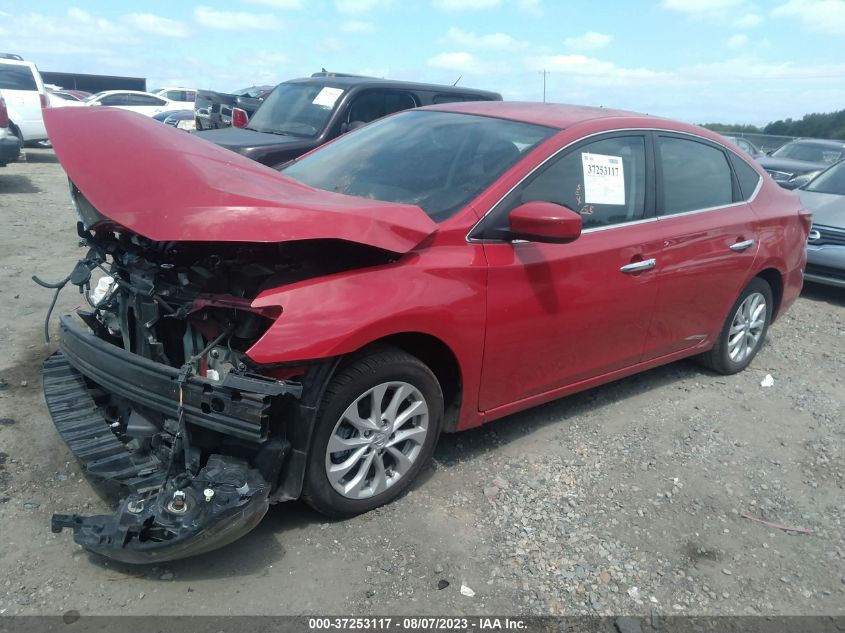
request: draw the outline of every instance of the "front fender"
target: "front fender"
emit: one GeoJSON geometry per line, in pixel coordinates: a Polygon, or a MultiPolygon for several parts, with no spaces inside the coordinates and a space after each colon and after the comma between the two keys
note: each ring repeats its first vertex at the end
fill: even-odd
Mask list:
{"type": "Polygon", "coordinates": [[[482,253],[464,245],[430,249],[437,252],[412,253],[393,264],[356,270],[309,280],[264,292],[253,301],[253,307],[280,306],[282,314],[261,338],[246,352],[255,363],[293,363],[339,356],[353,352],[368,344],[391,335],[410,332],[427,334],[440,340],[452,350],[460,366],[466,405],[472,403],[474,412],[480,377],[484,335],[486,270],[482,253]]]}
{"type": "Polygon", "coordinates": [[[310,280],[264,292],[253,301],[252,307],[281,306],[282,314],[263,336],[246,352],[255,363],[278,363],[327,358],[352,352],[373,341],[396,333],[419,332],[434,336],[450,346],[461,361],[460,351],[474,348],[480,353],[483,336],[484,308],[484,268],[431,267],[425,264],[420,256],[412,255],[402,263],[363,269],[310,280]]]}

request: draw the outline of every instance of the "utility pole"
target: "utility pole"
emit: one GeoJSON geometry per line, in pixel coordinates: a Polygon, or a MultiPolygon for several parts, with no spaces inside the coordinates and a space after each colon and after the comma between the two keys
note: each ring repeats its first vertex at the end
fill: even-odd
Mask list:
{"type": "Polygon", "coordinates": [[[544,69],[540,72],[543,76],[543,103],[547,102],[546,101],[546,77],[551,73],[545,69],[544,69]]]}

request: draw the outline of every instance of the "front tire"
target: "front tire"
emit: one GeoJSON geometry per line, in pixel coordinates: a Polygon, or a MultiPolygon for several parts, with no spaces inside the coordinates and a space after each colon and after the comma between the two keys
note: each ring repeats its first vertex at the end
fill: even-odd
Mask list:
{"type": "Polygon", "coordinates": [[[342,366],[327,388],[318,411],[313,443],[308,458],[302,498],[316,510],[328,516],[339,518],[357,515],[392,501],[406,489],[431,457],[439,435],[443,416],[443,396],[439,383],[431,370],[416,357],[394,348],[382,348],[342,366]]]}
{"type": "Polygon", "coordinates": [[[723,375],[738,373],[748,366],[761,348],[766,336],[773,312],[773,296],[771,288],[767,282],[760,278],[754,278],[745,288],[731,309],[712,349],[698,357],[703,365],[723,375]]]}

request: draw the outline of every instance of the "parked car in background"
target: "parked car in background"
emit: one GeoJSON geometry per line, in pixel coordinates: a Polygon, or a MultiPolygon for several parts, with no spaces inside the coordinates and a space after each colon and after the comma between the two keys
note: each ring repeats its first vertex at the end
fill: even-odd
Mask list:
{"type": "Polygon", "coordinates": [[[744,151],[753,158],[758,158],[764,155],[764,153],[748,140],[742,137],[732,136],[725,136],[725,138],[744,151]]]}
{"type": "Polygon", "coordinates": [[[152,94],[140,91],[120,90],[109,90],[93,94],[85,98],[83,103],[88,106],[107,106],[136,112],[150,117],[163,111],[176,109],[168,100],[152,94]]]}
{"type": "Polygon", "coordinates": [[[90,92],[75,90],[55,89],[48,89],[49,93],[66,100],[77,101],[82,101],[91,94],[90,92]]]}
{"type": "Polygon", "coordinates": [[[22,143],[21,139],[10,129],[10,121],[4,98],[0,94],[0,167],[4,167],[9,163],[16,162],[19,156],[22,143]]]}
{"type": "Polygon", "coordinates": [[[4,98],[9,119],[9,128],[25,144],[35,144],[48,138],[42,115],[42,109],[48,105],[44,85],[40,74],[34,63],[18,59],[5,58],[0,58],[0,95],[4,98]]]}
{"type": "Polygon", "coordinates": [[[244,123],[251,117],[269,93],[273,90],[273,86],[254,86],[236,91],[230,94],[206,90],[198,90],[194,104],[196,123],[196,130],[203,130],[218,129],[231,126],[233,122],[232,118],[234,109],[239,109],[243,115],[244,123]]]}
{"type": "Polygon", "coordinates": [[[845,288],[845,160],[842,160],[821,173],[797,191],[802,203],[812,214],[813,223],[808,237],[807,254],[807,264],[804,276],[806,280],[845,288]]]}
{"type": "MultiPolygon", "coordinates": [[[[44,363],[44,397],[59,432],[92,476],[121,488],[125,496],[112,516],[53,515],[53,531],[71,527],[77,544],[109,557],[130,562],[163,561],[209,551],[242,536],[259,522],[271,502],[301,498],[326,516],[345,517],[371,510],[400,496],[425,466],[441,432],[462,429],[692,355],[720,374],[746,369],[763,343],[770,323],[787,310],[801,291],[810,218],[796,195],[777,186],[756,164],[714,132],[664,119],[601,108],[489,101],[440,105],[386,116],[304,156],[278,173],[190,134],[174,135],[155,123],[117,111],[51,110],[46,113],[57,156],[68,175],[88,254],[74,269],[74,282],[85,289],[91,271],[106,265],[111,282],[92,308],[61,318],[59,350],[44,363]]],[[[394,87],[415,98],[423,91],[449,96],[438,87],[378,84],[378,99],[357,100],[350,81],[327,85],[309,81],[289,83],[287,117],[275,120],[280,132],[317,134],[333,116],[339,125],[382,110],[394,87]]]]}
{"type": "Polygon", "coordinates": [[[47,90],[46,94],[48,106],[51,107],[84,107],[85,103],[81,99],[77,99],[56,91],[47,90]]]}
{"type": "Polygon", "coordinates": [[[762,157],[757,160],[769,174],[782,186],[789,189],[793,189],[803,185],[811,178],[833,164],[845,157],[845,142],[841,141],[803,138],[789,142],[768,155],[762,157]],[[806,178],[796,179],[802,175],[806,178]]]}
{"type": "Polygon", "coordinates": [[[461,87],[424,84],[321,72],[306,78],[290,80],[278,85],[267,97],[245,126],[198,132],[199,137],[241,154],[266,165],[278,168],[289,161],[340,135],[391,113],[426,105],[466,101],[481,101],[502,100],[498,93],[461,87]]]}
{"type": "Polygon", "coordinates": [[[171,126],[188,131],[195,130],[194,114],[193,110],[180,109],[182,110],[169,110],[155,115],[151,118],[171,126]]]}
{"type": "Polygon", "coordinates": [[[197,91],[195,89],[180,87],[174,87],[172,88],[163,88],[153,92],[153,94],[169,101],[175,108],[184,109],[193,109],[197,91]]]}

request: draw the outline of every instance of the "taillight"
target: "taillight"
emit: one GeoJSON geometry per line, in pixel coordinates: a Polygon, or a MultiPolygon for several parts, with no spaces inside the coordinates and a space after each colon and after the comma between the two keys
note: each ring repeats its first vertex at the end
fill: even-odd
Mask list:
{"type": "Polygon", "coordinates": [[[248,122],[248,116],[245,110],[238,108],[232,108],[232,125],[235,127],[244,127],[248,122]]]}
{"type": "Polygon", "coordinates": [[[812,227],[812,213],[807,210],[803,208],[799,210],[799,217],[802,222],[803,226],[805,230],[805,236],[808,235],[812,227]]]}
{"type": "Polygon", "coordinates": [[[40,100],[41,108],[47,108],[48,106],[46,95],[42,93],[39,94],[40,100]]]}
{"type": "Polygon", "coordinates": [[[5,128],[9,126],[10,119],[9,121],[8,113],[4,99],[0,95],[0,128],[5,128]]]}

